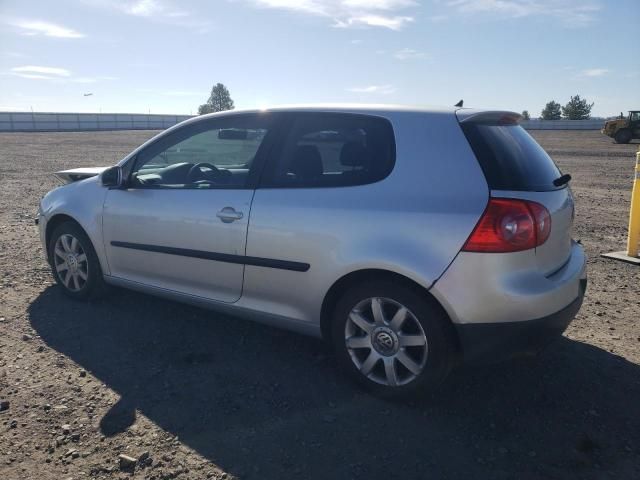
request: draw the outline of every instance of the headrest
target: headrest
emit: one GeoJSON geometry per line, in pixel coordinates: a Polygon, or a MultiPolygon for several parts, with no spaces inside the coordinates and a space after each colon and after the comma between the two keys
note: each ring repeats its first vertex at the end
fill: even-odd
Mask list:
{"type": "Polygon", "coordinates": [[[290,166],[290,172],[294,173],[297,177],[308,179],[309,178],[315,178],[320,176],[324,173],[321,155],[317,147],[313,145],[301,145],[296,148],[293,155],[293,159],[290,166]]]}
{"type": "Polygon", "coordinates": [[[343,145],[340,155],[340,163],[344,166],[359,167],[368,168],[371,163],[371,153],[369,149],[361,144],[356,142],[348,142],[343,145]]]}

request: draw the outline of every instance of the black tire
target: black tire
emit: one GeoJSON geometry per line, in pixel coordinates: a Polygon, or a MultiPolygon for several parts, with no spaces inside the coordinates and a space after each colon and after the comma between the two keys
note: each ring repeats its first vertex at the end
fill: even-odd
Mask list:
{"type": "MultiPolygon", "coordinates": [[[[399,398],[414,394],[421,395],[435,390],[447,376],[456,362],[457,354],[454,331],[446,314],[434,300],[418,290],[406,284],[384,280],[373,280],[350,288],[338,302],[334,311],[331,333],[332,341],[340,367],[361,386],[376,395],[387,398],[399,398]],[[373,298],[381,298],[384,302],[391,301],[406,307],[411,314],[410,319],[414,324],[416,319],[426,337],[426,360],[420,374],[414,375],[407,369],[408,377],[414,376],[408,383],[395,386],[380,383],[380,374],[377,381],[375,369],[384,370],[382,375],[388,379],[388,374],[385,369],[385,358],[381,358],[370,375],[365,376],[354,362],[359,360],[352,360],[352,356],[362,351],[365,358],[371,351],[379,355],[380,351],[368,347],[350,352],[346,344],[347,328],[354,328],[347,325],[349,315],[356,306],[364,304],[373,298]]],[[[392,361],[396,374],[401,378],[399,370],[405,368],[397,361],[392,361]]],[[[391,309],[391,313],[385,313],[385,317],[393,316],[393,303],[387,303],[391,309]]],[[[374,330],[368,339],[374,343],[374,330]]],[[[398,350],[409,350],[414,347],[400,348],[396,346],[398,350]]],[[[361,333],[363,339],[366,335],[363,329],[361,333]]],[[[361,368],[365,367],[363,360],[361,368]]]]}
{"type": "Polygon", "coordinates": [[[107,286],[104,280],[103,275],[97,255],[91,241],[82,228],[76,222],[68,221],[56,227],[53,232],[49,240],[48,251],[48,256],[54,278],[65,294],[71,298],[79,300],[96,299],[102,297],[107,291],[107,286]],[[69,285],[65,284],[64,276],[69,268],[60,272],[58,268],[60,263],[65,263],[60,255],[56,254],[56,245],[59,239],[64,236],[70,236],[76,239],[79,245],[79,252],[86,254],[86,265],[82,265],[84,261],[76,263],[76,265],[81,264],[84,273],[86,266],[85,281],[78,276],[77,280],[79,283],[74,287],[72,279],[69,281],[69,285]]]}
{"type": "Polygon", "coordinates": [[[621,144],[627,144],[631,141],[632,137],[632,134],[630,130],[626,129],[622,129],[617,132],[616,133],[614,138],[616,143],[621,144]]]}

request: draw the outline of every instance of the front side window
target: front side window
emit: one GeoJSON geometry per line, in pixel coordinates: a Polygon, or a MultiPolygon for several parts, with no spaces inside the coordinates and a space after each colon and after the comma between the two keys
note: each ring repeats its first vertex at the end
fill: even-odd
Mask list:
{"type": "Polygon", "coordinates": [[[151,145],[139,154],[131,178],[132,185],[144,188],[244,188],[247,184],[249,175],[260,147],[269,131],[269,122],[267,118],[238,116],[209,120],[186,126],[181,129],[151,145]]]}
{"type": "Polygon", "coordinates": [[[633,112],[630,114],[630,118],[631,122],[636,122],[640,121],[640,112],[633,112]]]}
{"type": "Polygon", "coordinates": [[[273,163],[265,174],[264,187],[289,187],[294,188],[360,185],[375,182],[387,176],[392,170],[395,160],[395,145],[392,127],[387,120],[377,117],[349,114],[313,113],[296,115],[279,149],[274,156],[273,163]]]}

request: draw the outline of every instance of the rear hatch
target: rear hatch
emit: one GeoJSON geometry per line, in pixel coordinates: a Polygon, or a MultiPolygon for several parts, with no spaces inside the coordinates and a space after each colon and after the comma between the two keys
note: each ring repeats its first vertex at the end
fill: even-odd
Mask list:
{"type": "Polygon", "coordinates": [[[492,197],[515,198],[537,202],[545,206],[551,217],[551,232],[546,242],[535,249],[536,262],[544,275],[550,275],[559,269],[568,261],[571,250],[571,233],[574,214],[574,205],[572,195],[567,183],[558,185],[553,183],[562,176],[562,172],[541,146],[519,125],[520,115],[512,112],[486,112],[470,110],[458,110],[456,113],[463,131],[485,175],[492,197]]]}

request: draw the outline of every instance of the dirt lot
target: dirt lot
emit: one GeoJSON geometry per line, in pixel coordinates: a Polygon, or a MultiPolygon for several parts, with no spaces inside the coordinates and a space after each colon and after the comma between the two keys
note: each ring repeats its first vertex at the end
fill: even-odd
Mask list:
{"type": "Polygon", "coordinates": [[[329,352],[316,340],[135,293],[116,290],[108,301],[92,304],[69,301],[53,284],[32,223],[39,198],[57,183],[49,173],[62,168],[112,164],[154,132],[104,132],[96,133],[0,134],[0,399],[9,401],[0,408],[0,479],[52,479],[131,478],[119,468],[118,456],[124,453],[139,460],[132,476],[151,479],[252,478],[290,478],[569,479],[640,479],[640,268],[601,259],[599,253],[623,249],[636,145],[617,146],[597,132],[539,132],[534,135],[572,177],[577,203],[576,235],[588,250],[590,283],[585,305],[565,336],[538,358],[456,372],[442,390],[427,398],[392,404],[361,393],[337,372],[329,352]]]}

